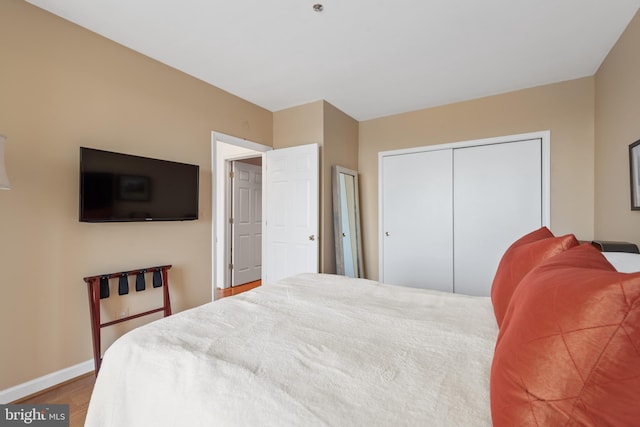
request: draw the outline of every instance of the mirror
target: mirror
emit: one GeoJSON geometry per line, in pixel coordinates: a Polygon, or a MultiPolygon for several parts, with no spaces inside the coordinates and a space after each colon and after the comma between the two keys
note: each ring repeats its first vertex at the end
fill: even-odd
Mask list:
{"type": "Polygon", "coordinates": [[[333,166],[333,211],[335,236],[336,274],[352,277],[364,277],[362,253],[359,206],[358,181],[358,172],[338,166],[333,166]]]}

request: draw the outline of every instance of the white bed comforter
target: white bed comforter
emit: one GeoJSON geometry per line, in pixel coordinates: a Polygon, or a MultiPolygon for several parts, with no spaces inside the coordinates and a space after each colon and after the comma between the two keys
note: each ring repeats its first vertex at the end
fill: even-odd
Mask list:
{"type": "Polygon", "coordinates": [[[304,274],[171,316],[134,330],[117,341],[106,352],[90,403],[85,426],[141,427],[150,426],[475,426],[491,425],[489,397],[489,374],[497,330],[490,299],[385,285],[371,281],[330,275],[304,274]]]}

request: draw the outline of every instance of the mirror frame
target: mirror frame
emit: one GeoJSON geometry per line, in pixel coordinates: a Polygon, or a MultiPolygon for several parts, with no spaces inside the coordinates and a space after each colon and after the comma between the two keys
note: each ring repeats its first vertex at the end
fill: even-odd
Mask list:
{"type": "Polygon", "coordinates": [[[343,225],[341,220],[342,202],[340,183],[340,174],[351,175],[354,179],[354,199],[356,230],[356,246],[357,252],[356,256],[357,272],[355,277],[360,278],[364,277],[360,216],[358,172],[338,165],[333,165],[332,179],[334,230],[335,251],[336,259],[336,274],[341,275],[345,275],[345,264],[342,237],[344,230],[343,225]]]}

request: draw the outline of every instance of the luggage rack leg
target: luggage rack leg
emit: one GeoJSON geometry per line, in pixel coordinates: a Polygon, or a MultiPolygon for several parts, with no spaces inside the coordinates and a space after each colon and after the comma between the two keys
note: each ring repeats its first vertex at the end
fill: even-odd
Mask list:
{"type": "Polygon", "coordinates": [[[89,303],[91,326],[95,371],[97,377],[102,362],[101,343],[101,330],[102,328],[162,311],[164,317],[172,315],[170,300],[168,281],[168,271],[172,265],[165,265],[163,266],[152,267],[141,269],[93,276],[83,278],[87,285],[89,303]],[[100,316],[100,279],[105,277],[109,279],[118,278],[123,276],[136,275],[139,273],[160,271],[162,275],[163,297],[163,306],[142,313],[138,313],[105,323],[101,323],[100,316]]]}

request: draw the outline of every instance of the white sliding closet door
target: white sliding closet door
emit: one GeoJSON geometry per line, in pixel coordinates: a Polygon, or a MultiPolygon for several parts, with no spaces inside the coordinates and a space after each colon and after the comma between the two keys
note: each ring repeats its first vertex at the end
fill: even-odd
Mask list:
{"type": "Polygon", "coordinates": [[[452,151],[448,149],[408,154],[385,156],[381,159],[381,239],[382,262],[380,279],[385,283],[447,291],[452,292],[453,274],[453,253],[452,240],[453,220],[451,187],[452,183],[452,151]]]}
{"type": "Polygon", "coordinates": [[[492,281],[500,259],[509,244],[521,236],[543,225],[542,188],[542,139],[520,141],[453,149],[454,172],[453,176],[454,202],[454,260],[455,292],[472,295],[489,295],[492,281]]]}

